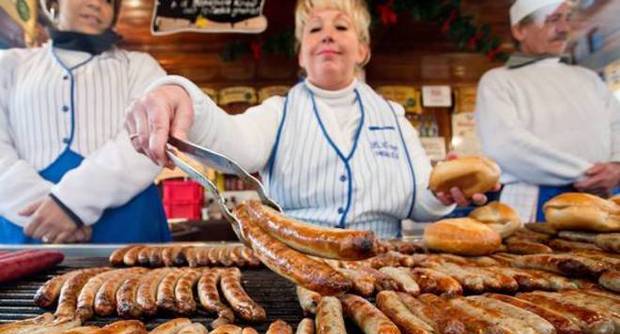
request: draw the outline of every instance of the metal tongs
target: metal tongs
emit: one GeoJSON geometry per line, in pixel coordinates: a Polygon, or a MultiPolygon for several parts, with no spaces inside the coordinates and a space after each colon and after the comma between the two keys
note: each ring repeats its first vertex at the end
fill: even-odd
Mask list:
{"type": "Polygon", "coordinates": [[[231,223],[233,230],[239,239],[246,245],[250,246],[243,234],[240,227],[240,223],[236,216],[227,207],[224,198],[215,185],[207,176],[205,166],[209,167],[224,173],[238,176],[243,182],[253,187],[257,192],[262,204],[266,205],[282,213],[281,207],[267,196],[264,187],[261,182],[244,169],[235,161],[224,155],[181,139],[176,138],[171,136],[168,141],[166,152],[171,161],[191,178],[200,183],[213,196],[216,203],[222,212],[224,217],[231,223]]]}

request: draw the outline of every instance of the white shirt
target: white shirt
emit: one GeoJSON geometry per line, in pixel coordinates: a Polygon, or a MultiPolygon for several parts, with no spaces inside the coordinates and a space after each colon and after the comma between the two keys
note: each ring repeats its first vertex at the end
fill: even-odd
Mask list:
{"type": "Polygon", "coordinates": [[[46,196],[51,192],[87,224],[94,224],[106,208],[121,206],[150,185],[160,169],[144,156],[135,152],[123,127],[126,110],[130,102],[144,94],[144,88],[155,79],[163,77],[165,73],[155,60],[147,54],[114,49],[90,59],[80,52],[60,50],[55,57],[49,43],[40,48],[28,49],[11,49],[0,52],[0,150],[0,215],[23,227],[30,219],[18,216],[17,212],[29,204],[46,196]],[[72,121],[76,124],[70,149],[86,158],[79,167],[67,173],[59,184],[53,185],[39,176],[38,172],[46,168],[64,151],[71,136],[72,121]],[[74,99],[71,94],[72,81],[74,85],[74,99]],[[69,73],[65,68],[76,67],[69,73]]]}
{"type": "Polygon", "coordinates": [[[492,70],[485,74],[479,83],[476,113],[477,127],[484,153],[497,161],[502,169],[501,182],[506,184],[502,196],[502,201],[513,204],[526,221],[531,221],[536,206],[538,185],[558,186],[571,184],[579,180],[587,169],[595,162],[620,161],[620,104],[596,74],[584,68],[560,63],[558,58],[550,58],[521,68],[511,69],[504,67],[492,70]]]}
{"type": "MultiPolygon", "coordinates": [[[[242,114],[231,116],[221,109],[190,81],[179,76],[169,76],[154,83],[153,87],[168,84],[176,84],[182,86],[189,94],[193,100],[194,120],[189,136],[191,141],[227,155],[239,163],[250,172],[261,171],[267,163],[276,140],[277,131],[282,115],[285,101],[285,97],[273,97],[266,100],[261,105],[252,107],[242,114]]],[[[429,160],[422,147],[416,131],[405,117],[403,107],[390,101],[396,111],[405,142],[410,153],[416,176],[416,201],[412,216],[416,221],[431,221],[450,213],[454,209],[454,205],[446,207],[439,202],[428,188],[428,182],[432,168],[429,160]]],[[[359,124],[359,113],[353,89],[358,83],[354,82],[348,87],[338,91],[327,91],[319,89],[306,81],[307,85],[316,95],[317,107],[321,114],[329,114],[325,119],[335,118],[336,122],[325,122],[325,126],[337,146],[343,149],[352,147],[354,134],[359,124]]]]}

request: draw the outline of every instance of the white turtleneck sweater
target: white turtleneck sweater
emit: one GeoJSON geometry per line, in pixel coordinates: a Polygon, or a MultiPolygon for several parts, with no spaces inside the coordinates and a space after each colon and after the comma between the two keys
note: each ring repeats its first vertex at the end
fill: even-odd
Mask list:
{"type": "MultiPolygon", "coordinates": [[[[175,84],[184,88],[193,99],[194,121],[189,134],[190,140],[205,147],[224,153],[239,163],[250,172],[260,171],[267,164],[276,140],[277,132],[283,113],[285,98],[280,96],[271,97],[260,105],[249,108],[245,113],[232,116],[221,109],[190,81],[178,76],[169,76],[155,82],[152,87],[168,84],[175,84]]],[[[305,84],[314,93],[318,110],[322,113],[331,113],[337,122],[326,122],[325,126],[336,145],[346,152],[350,150],[360,121],[360,114],[354,90],[358,83],[355,79],[348,87],[337,91],[328,91],[317,87],[306,80],[305,84]]],[[[396,111],[405,142],[411,155],[412,162],[416,175],[416,200],[412,217],[402,217],[402,219],[411,218],[417,221],[431,221],[448,214],[453,210],[455,206],[443,206],[428,189],[428,182],[432,168],[430,162],[421,145],[416,131],[405,117],[403,108],[398,104],[390,102],[396,111]]]]}

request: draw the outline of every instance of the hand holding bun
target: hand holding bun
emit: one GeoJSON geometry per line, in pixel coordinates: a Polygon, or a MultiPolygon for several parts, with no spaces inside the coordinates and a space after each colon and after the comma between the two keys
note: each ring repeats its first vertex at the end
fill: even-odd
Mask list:
{"type": "Polygon", "coordinates": [[[602,232],[620,232],[620,206],[613,202],[596,196],[584,193],[566,193],[555,197],[545,203],[543,209],[546,220],[553,229],[560,230],[578,230],[602,232]]]}
{"type": "Polygon", "coordinates": [[[478,221],[486,225],[498,233],[499,233],[502,238],[506,238],[511,235],[523,225],[516,211],[509,206],[498,202],[492,202],[487,205],[473,210],[469,215],[469,217],[478,221]]]}
{"type": "Polygon", "coordinates": [[[458,219],[445,219],[432,224],[426,227],[424,233],[424,244],[430,249],[443,252],[469,256],[478,256],[491,254],[499,248],[501,243],[501,238],[499,234],[487,226],[470,218],[460,218],[458,219]]]}
{"type": "Polygon", "coordinates": [[[494,189],[498,183],[501,171],[498,165],[493,161],[487,158],[478,156],[469,156],[452,160],[444,161],[437,164],[434,168],[430,176],[429,187],[434,193],[443,192],[448,192],[454,187],[459,188],[467,198],[471,198],[475,193],[483,193],[494,189]]]}

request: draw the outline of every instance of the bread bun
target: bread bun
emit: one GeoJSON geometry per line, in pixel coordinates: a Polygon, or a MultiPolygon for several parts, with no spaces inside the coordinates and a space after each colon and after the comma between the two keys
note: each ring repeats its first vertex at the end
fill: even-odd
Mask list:
{"type": "Polygon", "coordinates": [[[492,202],[487,205],[473,210],[469,215],[469,217],[478,221],[486,225],[498,233],[499,233],[502,238],[506,238],[512,235],[517,230],[523,226],[523,225],[516,211],[508,205],[498,202],[492,202]]]}
{"type": "Polygon", "coordinates": [[[620,206],[611,201],[593,195],[582,193],[566,193],[555,197],[545,203],[543,210],[547,221],[551,227],[557,230],[577,230],[603,232],[620,232],[620,206]]]}
{"type": "Polygon", "coordinates": [[[612,197],[609,200],[613,202],[618,205],[620,205],[620,195],[616,195],[612,197]]]}
{"type": "Polygon", "coordinates": [[[469,218],[459,218],[441,220],[426,227],[424,233],[424,242],[426,247],[433,250],[461,255],[474,256],[488,255],[496,251],[501,246],[501,238],[499,234],[483,224],[469,218]]]}
{"type": "Polygon", "coordinates": [[[469,156],[453,160],[449,160],[438,163],[434,168],[430,176],[429,187],[433,192],[448,192],[451,188],[456,187],[460,189],[468,199],[477,193],[483,193],[494,189],[499,180],[501,171],[498,165],[493,161],[487,158],[478,156],[469,156]]]}

